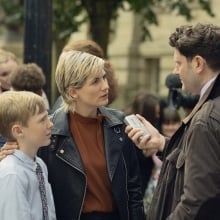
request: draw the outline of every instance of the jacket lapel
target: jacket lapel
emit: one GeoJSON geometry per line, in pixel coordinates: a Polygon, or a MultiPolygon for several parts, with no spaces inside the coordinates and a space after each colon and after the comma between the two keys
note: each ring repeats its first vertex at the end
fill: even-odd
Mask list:
{"type": "Polygon", "coordinates": [[[56,155],[62,160],[67,163],[74,168],[85,174],[85,173],[83,165],[80,155],[75,143],[74,142],[71,137],[64,139],[63,141],[57,150],[56,155]]]}
{"type": "Polygon", "coordinates": [[[220,80],[220,75],[218,75],[216,79],[212,84],[207,90],[203,96],[198,102],[189,115],[184,119],[183,118],[183,123],[186,124],[190,121],[193,117],[207,100],[207,99],[211,98],[215,98],[215,96],[219,95],[220,80]]]}
{"type": "MultiPolygon", "coordinates": [[[[56,139],[59,140],[58,148],[56,150],[56,155],[62,160],[71,166],[75,168],[84,174],[84,170],[80,155],[75,143],[72,138],[72,136],[69,129],[68,118],[68,114],[64,112],[62,108],[57,111],[54,114],[51,119],[53,121],[54,125],[52,129],[53,140],[52,141],[56,142],[56,139]],[[52,119],[56,118],[56,120],[52,119]],[[59,135],[59,138],[55,138],[58,137],[59,135]]],[[[53,145],[57,146],[57,143],[53,145]]]]}
{"type": "Polygon", "coordinates": [[[105,107],[101,108],[100,107],[100,111],[105,117],[104,123],[103,125],[104,131],[105,155],[106,153],[107,168],[109,175],[111,181],[112,181],[117,165],[118,161],[122,154],[122,149],[124,145],[125,134],[123,130],[124,129],[123,122],[123,121],[118,119],[118,117],[115,117],[114,114],[110,114],[108,110],[107,112],[105,107]]]}

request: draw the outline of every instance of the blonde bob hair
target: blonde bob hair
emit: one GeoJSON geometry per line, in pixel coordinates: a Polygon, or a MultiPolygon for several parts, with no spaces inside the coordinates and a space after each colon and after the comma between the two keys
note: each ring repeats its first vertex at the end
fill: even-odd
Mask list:
{"type": "Polygon", "coordinates": [[[103,59],[85,52],[73,50],[69,51],[63,51],[60,56],[58,62],[55,74],[55,78],[58,89],[60,93],[63,98],[63,105],[64,109],[66,112],[70,111],[74,112],[75,110],[75,101],[73,97],[69,94],[68,89],[69,88],[71,87],[75,89],[79,89],[82,88],[88,76],[99,73],[99,72],[104,70],[104,61],[103,59]]]}
{"type": "Polygon", "coordinates": [[[25,126],[27,126],[29,121],[30,117],[43,112],[46,111],[46,107],[44,101],[42,97],[32,92],[26,91],[6,91],[0,95],[0,120],[1,124],[0,129],[0,134],[8,141],[12,141],[15,139],[14,138],[11,131],[13,125],[18,124],[25,126]]]}

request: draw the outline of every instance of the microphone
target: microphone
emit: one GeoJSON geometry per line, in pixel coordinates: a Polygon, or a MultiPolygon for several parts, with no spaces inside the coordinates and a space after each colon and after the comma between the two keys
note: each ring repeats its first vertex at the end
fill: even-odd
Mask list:
{"type": "Polygon", "coordinates": [[[178,99],[182,97],[181,96],[180,92],[177,90],[180,88],[182,88],[182,84],[180,80],[179,75],[172,73],[166,77],[165,86],[169,89],[168,100],[168,107],[176,109],[178,109],[180,105],[181,99],[178,99]]]}
{"type": "Polygon", "coordinates": [[[192,109],[195,106],[199,99],[199,95],[182,94],[180,88],[182,88],[182,84],[178,74],[172,73],[166,77],[166,79],[165,83],[167,88],[169,88],[168,101],[168,107],[176,109],[179,109],[179,107],[188,108],[192,109]]]}
{"type": "Polygon", "coordinates": [[[170,73],[172,74],[169,74],[166,78],[165,84],[167,88],[171,89],[178,88],[182,88],[182,84],[180,78],[178,77],[180,76],[174,73],[170,73]]]}

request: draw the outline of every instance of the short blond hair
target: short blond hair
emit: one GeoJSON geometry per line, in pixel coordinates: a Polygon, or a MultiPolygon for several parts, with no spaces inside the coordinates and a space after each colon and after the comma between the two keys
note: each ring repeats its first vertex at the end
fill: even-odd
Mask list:
{"type": "Polygon", "coordinates": [[[12,52],[4,50],[5,49],[0,49],[0,64],[5,63],[6,63],[10,60],[12,60],[16,62],[17,63],[18,63],[17,58],[12,52]]]}
{"type": "Polygon", "coordinates": [[[14,138],[11,131],[13,125],[16,123],[26,126],[30,117],[36,114],[44,112],[46,108],[44,101],[42,97],[32,92],[26,91],[8,91],[1,94],[0,97],[0,134],[7,140],[14,140],[14,138]]]}
{"type": "MultiPolygon", "coordinates": [[[[104,59],[104,53],[100,45],[95,42],[95,41],[87,39],[83,39],[85,40],[77,40],[71,41],[67,44],[64,46],[63,51],[67,51],[74,50],[86,52],[93,55],[97,56],[104,59]]],[[[115,75],[115,71],[112,65],[109,61],[105,59],[105,63],[104,66],[106,74],[106,77],[109,85],[108,98],[108,104],[111,104],[117,97],[119,92],[119,88],[118,81],[115,75]]]]}
{"type": "Polygon", "coordinates": [[[79,89],[83,87],[84,83],[88,77],[90,75],[94,74],[94,75],[103,70],[104,72],[104,61],[103,59],[85,52],[72,50],[70,51],[63,51],[60,56],[58,62],[55,74],[55,78],[59,92],[63,98],[64,103],[63,104],[65,111],[75,111],[75,102],[72,97],[68,94],[68,88],[73,87],[71,88],[79,89]]]}

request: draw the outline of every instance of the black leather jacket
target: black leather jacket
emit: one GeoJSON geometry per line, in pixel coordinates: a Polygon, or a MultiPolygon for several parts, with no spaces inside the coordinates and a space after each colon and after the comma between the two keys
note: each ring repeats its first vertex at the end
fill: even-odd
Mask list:
{"type": "MultiPolygon", "coordinates": [[[[52,115],[51,119],[54,124],[52,131],[52,139],[51,144],[47,147],[40,148],[39,154],[47,164],[49,177],[53,192],[57,217],[57,220],[79,220],[86,191],[87,180],[79,152],[70,132],[68,121],[68,114],[64,112],[62,108],[60,108],[52,115]]],[[[143,205],[141,191],[138,163],[135,152],[135,147],[131,141],[124,132],[123,113],[103,106],[100,111],[105,117],[103,124],[107,168],[111,184],[112,191],[120,216],[120,220],[140,220],[144,219],[143,205]]]]}

